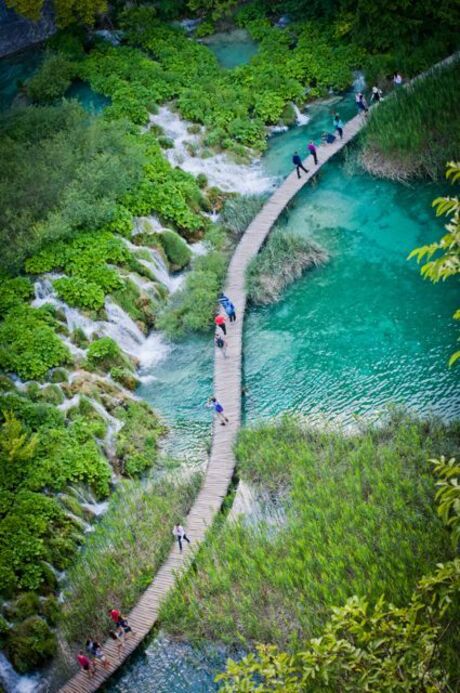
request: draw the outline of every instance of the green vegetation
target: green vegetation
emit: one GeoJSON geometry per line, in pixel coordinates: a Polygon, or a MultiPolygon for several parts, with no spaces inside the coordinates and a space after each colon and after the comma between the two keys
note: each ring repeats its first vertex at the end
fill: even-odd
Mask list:
{"type": "MultiPolygon", "coordinates": [[[[410,253],[409,258],[416,257],[419,263],[423,262],[421,273],[423,277],[428,279],[434,283],[454,277],[460,273],[460,202],[457,196],[453,197],[438,197],[433,202],[437,216],[446,215],[452,219],[444,226],[447,232],[439,241],[415,249],[410,253]]],[[[451,162],[447,165],[446,178],[451,179],[453,184],[460,180],[460,163],[451,162]]],[[[453,365],[460,357],[460,351],[456,351],[449,360],[449,365],[453,365]]],[[[454,319],[460,319],[460,309],[454,313],[454,319]]]]}
{"type": "Polygon", "coordinates": [[[227,264],[226,255],[221,251],[214,249],[204,256],[198,257],[194,260],[191,271],[186,278],[185,287],[172,296],[168,304],[158,317],[157,326],[172,339],[184,337],[188,332],[209,330],[215,313],[216,300],[224,278],[227,264]]]}
{"type": "Polygon", "coordinates": [[[75,564],[70,570],[64,608],[64,621],[63,626],[66,639],[69,643],[81,642],[82,633],[91,632],[101,640],[105,637],[109,623],[106,615],[107,609],[115,606],[125,612],[131,608],[142,591],[148,586],[160,564],[164,561],[172,543],[171,527],[183,518],[191,506],[200,484],[200,476],[194,475],[188,479],[175,483],[166,479],[150,483],[143,487],[127,481],[118,489],[108,512],[88,539],[75,564]]]}
{"type": "Polygon", "coordinates": [[[117,441],[116,453],[122,473],[127,476],[135,477],[140,475],[147,468],[152,466],[157,459],[157,449],[158,439],[167,431],[166,427],[152,410],[146,402],[128,401],[115,409],[114,413],[124,424],[118,436],[117,441]]]}
{"type": "Polygon", "coordinates": [[[73,62],[61,53],[51,53],[46,56],[42,65],[37,74],[30,79],[27,86],[27,91],[33,102],[38,103],[51,103],[58,97],[63,97],[76,74],[76,68],[73,62]]]}
{"type": "Polygon", "coordinates": [[[124,367],[132,370],[133,366],[129,359],[123,353],[117,343],[109,337],[102,337],[92,342],[89,347],[87,353],[87,357],[88,365],[92,368],[96,368],[107,371],[115,367],[124,367]]]}
{"type": "Polygon", "coordinates": [[[275,522],[270,516],[220,524],[214,528],[200,553],[196,569],[181,579],[162,610],[162,623],[170,632],[249,645],[254,641],[269,642],[295,652],[326,623],[331,606],[343,603],[353,595],[366,595],[371,602],[377,600],[381,594],[399,607],[409,599],[417,580],[438,561],[450,557],[449,538],[437,516],[434,506],[434,486],[428,458],[440,451],[454,454],[458,446],[458,427],[447,428],[437,423],[417,422],[397,414],[389,424],[354,436],[309,430],[289,418],[240,432],[236,448],[240,476],[283,506],[282,521],[275,522]]]}
{"type": "Polygon", "coordinates": [[[363,150],[360,156],[364,166],[371,174],[401,180],[417,177],[437,179],[444,170],[446,162],[460,153],[460,126],[457,115],[460,108],[460,99],[457,87],[460,77],[460,60],[438,70],[425,78],[416,82],[409,88],[398,91],[371,112],[368,124],[362,135],[363,150]]]}
{"type": "MultiPolygon", "coordinates": [[[[293,655],[281,652],[276,647],[258,645],[257,655],[251,654],[238,663],[229,660],[226,673],[216,678],[225,682],[220,690],[230,693],[257,691],[263,693],[278,690],[293,693],[348,691],[449,691],[457,689],[459,680],[458,645],[460,634],[458,629],[460,574],[460,560],[457,558],[444,564],[438,564],[433,573],[421,579],[406,606],[397,607],[380,597],[372,607],[364,598],[351,597],[343,607],[333,609],[333,614],[319,638],[308,641],[301,651],[293,655]]],[[[459,483],[460,467],[453,458],[448,462],[442,457],[433,461],[439,479],[437,486],[438,514],[450,529],[453,547],[458,547],[460,527],[460,488],[459,483]]]]}
{"type": "Polygon", "coordinates": [[[3,249],[0,270],[16,273],[26,257],[38,252],[45,244],[73,238],[82,231],[88,232],[113,221],[115,217],[116,200],[139,181],[142,175],[142,165],[145,160],[138,137],[131,136],[133,126],[126,122],[110,122],[104,119],[90,116],[75,102],[64,102],[58,105],[23,108],[5,115],[0,119],[0,157],[3,163],[0,173],[0,240],[3,249]]]}
{"type": "Polygon", "coordinates": [[[177,233],[169,230],[164,230],[159,236],[159,240],[164,250],[170,265],[170,269],[173,271],[177,271],[183,268],[189,264],[192,255],[190,249],[177,233]]]}
{"type": "Polygon", "coordinates": [[[239,239],[254,218],[263,206],[264,200],[263,196],[249,195],[231,197],[225,201],[222,208],[221,219],[222,224],[231,234],[235,240],[239,239]]]}
{"type": "MultiPolygon", "coordinates": [[[[95,21],[98,15],[107,10],[107,4],[106,0],[53,0],[52,5],[55,12],[58,26],[63,27],[79,22],[85,25],[92,25],[95,21]]],[[[39,20],[46,0],[7,0],[6,4],[14,9],[21,14],[34,21],[39,20]]]]}
{"type": "Polygon", "coordinates": [[[53,328],[56,324],[55,319],[45,307],[41,309],[34,309],[25,304],[11,309],[0,324],[0,368],[8,372],[15,372],[24,380],[42,378],[50,368],[63,365],[70,362],[70,354],[67,348],[58,337],[53,328]]]}
{"type": "Polygon", "coordinates": [[[249,300],[257,304],[268,304],[279,300],[282,290],[301,276],[307,270],[325,263],[328,257],[327,253],[312,242],[294,233],[287,233],[279,226],[273,230],[261,252],[251,261],[247,271],[247,288],[249,300]]]}

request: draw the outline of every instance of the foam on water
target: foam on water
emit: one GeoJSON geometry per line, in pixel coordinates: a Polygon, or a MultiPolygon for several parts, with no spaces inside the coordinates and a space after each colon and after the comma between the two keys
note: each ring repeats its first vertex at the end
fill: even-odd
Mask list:
{"type": "Polygon", "coordinates": [[[158,113],[150,116],[150,123],[158,125],[162,128],[165,134],[174,141],[174,147],[165,150],[165,154],[172,166],[179,166],[184,170],[194,175],[205,174],[210,185],[216,186],[227,192],[236,192],[242,194],[259,194],[271,189],[275,181],[263,171],[260,159],[248,165],[234,163],[227,154],[223,153],[213,155],[204,159],[190,154],[187,148],[187,144],[199,150],[201,142],[201,134],[190,134],[187,130],[190,124],[182,119],[167,106],[159,107],[158,113]]]}
{"type": "Polygon", "coordinates": [[[296,104],[292,103],[292,106],[294,110],[296,117],[296,122],[298,126],[302,126],[307,124],[310,120],[310,116],[302,112],[296,104]]]}
{"type": "Polygon", "coordinates": [[[0,683],[5,692],[6,693],[40,693],[45,689],[45,684],[39,682],[36,676],[21,676],[16,672],[9,661],[4,654],[0,651],[0,683]]]}

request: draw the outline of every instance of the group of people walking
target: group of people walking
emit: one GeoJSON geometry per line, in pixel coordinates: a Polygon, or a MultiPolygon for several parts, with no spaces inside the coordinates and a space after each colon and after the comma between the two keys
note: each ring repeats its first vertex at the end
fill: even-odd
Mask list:
{"type": "MultiPolygon", "coordinates": [[[[81,649],[77,654],[76,658],[81,670],[85,672],[89,678],[93,677],[99,665],[104,669],[110,668],[110,660],[105,654],[101,645],[95,638],[87,638],[85,646],[85,650],[81,649]]],[[[116,641],[118,658],[120,659],[126,637],[135,633],[129,624],[127,618],[123,615],[119,609],[113,608],[108,611],[108,615],[112,623],[112,627],[109,632],[109,637],[116,641]]]]}
{"type": "MultiPolygon", "coordinates": [[[[321,139],[322,144],[331,144],[335,142],[338,136],[342,141],[344,132],[344,124],[339,113],[334,112],[332,122],[333,132],[323,132],[321,139]]],[[[355,96],[355,102],[357,107],[358,113],[367,116],[369,111],[369,106],[363,91],[358,91],[355,96]]],[[[304,165],[301,157],[296,150],[292,157],[292,162],[296,170],[298,178],[301,178],[301,169],[307,174],[309,171],[304,165]]],[[[377,86],[372,86],[370,102],[378,103],[383,100],[383,91],[377,86]]],[[[315,166],[318,166],[318,162],[317,147],[312,140],[307,147],[309,154],[312,156],[315,166]]],[[[396,72],[393,77],[393,81],[396,86],[402,85],[403,80],[400,74],[396,72]]]]}

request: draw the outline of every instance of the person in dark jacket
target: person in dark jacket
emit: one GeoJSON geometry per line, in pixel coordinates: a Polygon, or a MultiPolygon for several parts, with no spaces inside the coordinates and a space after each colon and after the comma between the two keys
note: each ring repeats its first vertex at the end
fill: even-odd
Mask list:
{"type": "Polygon", "coordinates": [[[301,179],[300,170],[301,169],[307,173],[308,173],[308,171],[303,165],[301,158],[298,153],[299,152],[295,152],[292,158],[293,163],[296,168],[298,178],[301,179]]]}

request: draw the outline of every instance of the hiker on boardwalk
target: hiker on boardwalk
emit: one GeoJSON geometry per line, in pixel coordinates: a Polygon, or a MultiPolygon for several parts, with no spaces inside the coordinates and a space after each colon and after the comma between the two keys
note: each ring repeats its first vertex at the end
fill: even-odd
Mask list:
{"type": "Polygon", "coordinates": [[[88,639],[86,642],[86,650],[90,656],[94,658],[94,663],[99,662],[101,663],[104,669],[108,668],[110,664],[108,658],[104,654],[101,645],[96,640],[88,639]]]}
{"type": "Polygon", "coordinates": [[[398,87],[402,85],[403,81],[403,79],[399,72],[395,72],[393,76],[393,83],[395,87],[398,87]]]}
{"type": "Polygon", "coordinates": [[[231,300],[229,299],[228,298],[226,302],[222,304],[225,311],[229,319],[230,323],[236,321],[236,312],[235,307],[231,300]]]}
{"type": "Polygon", "coordinates": [[[224,411],[223,406],[219,403],[215,397],[211,397],[206,406],[209,408],[213,408],[214,411],[222,426],[229,422],[228,418],[224,415],[224,411]]]}
{"type": "Polygon", "coordinates": [[[111,639],[112,639],[116,642],[118,658],[121,659],[121,653],[123,649],[124,645],[125,638],[125,634],[121,626],[118,626],[116,629],[109,631],[109,635],[111,639]]]}
{"type": "Polygon", "coordinates": [[[172,532],[175,537],[176,537],[179,547],[180,552],[182,552],[183,547],[182,545],[182,541],[186,541],[187,543],[191,543],[185,532],[185,531],[182,525],[178,524],[176,524],[173,529],[172,532]]]}
{"type": "Polygon", "coordinates": [[[362,92],[358,92],[360,93],[357,93],[355,99],[359,114],[360,113],[367,115],[368,111],[368,107],[367,102],[362,92]]]}
{"type": "Polygon", "coordinates": [[[215,317],[214,321],[217,327],[221,328],[222,332],[226,335],[226,326],[225,324],[226,320],[224,316],[220,314],[219,314],[215,317]]]}
{"type": "Polygon", "coordinates": [[[312,156],[314,160],[314,164],[317,166],[318,165],[317,150],[315,145],[313,141],[311,141],[308,145],[308,150],[312,156]]]}
{"type": "Polygon", "coordinates": [[[343,139],[343,123],[338,113],[335,113],[334,118],[333,124],[335,129],[338,133],[340,137],[340,139],[343,139]]]}
{"type": "Polygon", "coordinates": [[[324,132],[321,138],[323,143],[327,144],[331,144],[335,142],[336,138],[334,134],[326,132],[324,132]]]}
{"type": "Polygon", "coordinates": [[[373,85],[372,90],[371,101],[373,101],[376,103],[378,103],[383,100],[383,91],[378,87],[373,85]]]}
{"type": "Polygon", "coordinates": [[[297,151],[293,154],[292,161],[293,163],[296,168],[297,174],[297,176],[300,180],[301,176],[300,173],[300,169],[301,169],[307,173],[308,173],[308,171],[303,165],[301,158],[298,153],[297,151]]]}
{"type": "Polygon", "coordinates": [[[92,678],[94,674],[94,668],[92,667],[90,659],[84,654],[83,650],[80,650],[76,658],[81,670],[87,672],[88,678],[92,678]]]}
{"type": "Polygon", "coordinates": [[[219,333],[218,332],[215,336],[215,345],[221,352],[224,358],[227,358],[227,351],[228,343],[224,336],[219,333]]]}
{"type": "Polygon", "coordinates": [[[219,295],[218,303],[223,306],[226,303],[230,301],[229,297],[227,297],[222,291],[219,295]]]}
{"type": "Polygon", "coordinates": [[[117,627],[117,628],[121,627],[125,634],[134,633],[133,629],[129,626],[127,618],[117,609],[113,609],[108,611],[108,613],[111,619],[117,627]]]}

